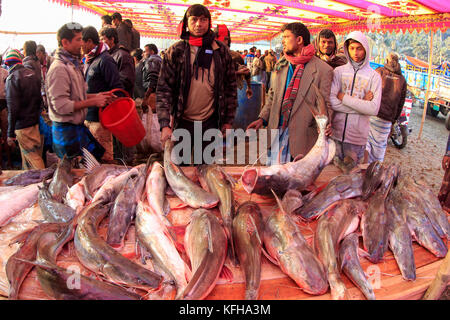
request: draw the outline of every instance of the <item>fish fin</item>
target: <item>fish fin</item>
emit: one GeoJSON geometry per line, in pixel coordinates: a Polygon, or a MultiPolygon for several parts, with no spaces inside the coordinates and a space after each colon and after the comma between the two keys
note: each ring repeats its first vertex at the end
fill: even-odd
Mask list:
{"type": "Polygon", "coordinates": [[[228,173],[227,173],[223,167],[219,167],[219,169],[222,174],[224,178],[224,179],[228,180],[228,181],[231,185],[233,187],[238,184],[238,181],[228,173]]]}
{"type": "Polygon", "coordinates": [[[38,261],[37,260],[33,261],[16,257],[13,257],[13,259],[17,260],[24,263],[31,264],[31,265],[41,267],[45,269],[54,269],[52,268],[54,267],[49,264],[38,261]]]}
{"type": "Polygon", "coordinates": [[[281,200],[279,198],[273,190],[274,189],[270,189],[273,194],[275,198],[279,208],[282,212],[282,213],[286,214],[286,212],[283,207],[281,200]]]}
{"type": "Polygon", "coordinates": [[[304,155],[302,154],[298,154],[293,160],[292,162],[295,162],[300,160],[304,158],[304,155]]]}
{"type": "Polygon", "coordinates": [[[187,207],[189,206],[185,203],[181,203],[175,206],[176,207],[171,207],[171,210],[175,210],[182,209],[187,207]]]}
{"type": "Polygon", "coordinates": [[[164,200],[163,207],[163,212],[166,217],[169,213],[170,213],[171,209],[169,201],[168,201],[166,197],[164,200]]]}
{"type": "Polygon", "coordinates": [[[363,249],[358,247],[357,250],[358,256],[363,258],[367,258],[366,259],[371,255],[368,252],[363,249]]]}
{"type": "Polygon", "coordinates": [[[257,239],[261,246],[263,245],[263,243],[258,231],[258,229],[254,220],[253,216],[250,215],[248,216],[252,225],[254,229],[254,232],[257,238],[257,239]]]}
{"type": "Polygon", "coordinates": [[[83,147],[82,150],[82,152],[84,163],[83,163],[86,169],[86,172],[89,173],[94,168],[100,166],[100,164],[97,160],[87,149],[83,147]]]}
{"type": "Polygon", "coordinates": [[[213,249],[212,236],[212,231],[211,224],[208,218],[207,222],[208,234],[207,233],[208,237],[208,250],[212,253],[213,253],[213,249]]]}
{"type": "Polygon", "coordinates": [[[199,181],[201,186],[205,191],[210,192],[211,192],[211,191],[206,181],[202,176],[197,174],[198,180],[199,181]]]}
{"type": "Polygon", "coordinates": [[[234,276],[230,268],[228,268],[225,264],[222,268],[221,273],[220,271],[219,277],[220,279],[224,279],[228,281],[230,283],[232,283],[234,276]]]}
{"type": "Polygon", "coordinates": [[[261,247],[261,250],[264,255],[269,261],[275,265],[279,266],[279,262],[268,253],[265,248],[261,247]]]}
{"type": "Polygon", "coordinates": [[[23,244],[25,242],[29,235],[34,229],[33,227],[31,230],[28,230],[20,234],[12,239],[11,240],[9,244],[9,246],[14,245],[12,244],[18,243],[23,244]]]}

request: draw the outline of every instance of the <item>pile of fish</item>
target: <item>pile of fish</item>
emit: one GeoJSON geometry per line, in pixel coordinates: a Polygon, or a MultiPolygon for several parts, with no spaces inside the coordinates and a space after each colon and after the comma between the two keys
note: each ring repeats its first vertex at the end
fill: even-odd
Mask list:
{"type": "MultiPolygon", "coordinates": [[[[424,185],[410,177],[401,175],[397,166],[374,162],[365,170],[338,176],[323,187],[305,194],[305,186],[315,179],[285,190],[274,190],[267,184],[278,204],[272,211],[263,210],[254,201],[246,201],[238,205],[233,193],[237,182],[218,165],[202,165],[196,168],[197,183],[186,176],[183,170],[172,161],[173,142],[166,142],[163,158],[152,154],[147,163],[132,168],[108,164],[101,165],[86,151],[86,172],[78,181],[72,173],[70,161],[63,158],[52,173],[36,174],[25,184],[27,172],[11,180],[19,180],[22,187],[8,186],[0,191],[0,227],[4,226],[24,209],[37,202],[43,218],[37,225],[15,239],[22,246],[8,259],[5,269],[9,284],[9,299],[18,299],[22,283],[32,269],[36,268],[38,280],[43,291],[52,299],[106,299],[125,300],[148,299],[204,299],[211,293],[220,278],[233,278],[228,262],[242,270],[246,282],[245,298],[251,300],[259,298],[263,256],[276,265],[305,292],[312,295],[322,295],[330,290],[333,299],[349,299],[349,294],[342,278],[343,273],[360,289],[367,299],[375,299],[374,291],[360,263],[361,255],[373,263],[379,263],[388,249],[392,251],[404,279],[415,280],[416,272],[412,242],[416,241],[438,257],[445,257],[450,231],[447,215],[442,209],[436,196],[424,185]],[[79,275],[78,286],[67,285],[73,273],[57,263],[59,255],[67,244],[71,244],[78,260],[93,276],[79,275]],[[184,205],[194,209],[185,228],[174,227],[168,218],[171,209],[167,195],[175,195],[184,205]],[[135,229],[136,247],[141,264],[120,253],[132,223],[135,229]],[[300,227],[301,222],[318,220],[312,241],[304,237],[300,227]],[[106,225],[106,234],[100,231],[100,225],[106,225]],[[364,251],[360,246],[361,235],[364,251]]],[[[319,170],[329,161],[330,144],[322,145],[319,170]]],[[[295,163],[310,166],[312,158],[308,155],[295,163]]],[[[243,183],[244,190],[253,192],[243,183]]]]}

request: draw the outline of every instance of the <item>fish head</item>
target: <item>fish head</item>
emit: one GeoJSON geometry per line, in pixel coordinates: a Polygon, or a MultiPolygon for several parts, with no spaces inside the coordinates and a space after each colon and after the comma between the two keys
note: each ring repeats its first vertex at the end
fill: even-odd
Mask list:
{"type": "Polygon", "coordinates": [[[256,168],[249,168],[251,169],[246,169],[243,173],[241,178],[243,187],[245,191],[247,191],[248,195],[252,193],[254,189],[258,179],[258,169],[256,168]]]}

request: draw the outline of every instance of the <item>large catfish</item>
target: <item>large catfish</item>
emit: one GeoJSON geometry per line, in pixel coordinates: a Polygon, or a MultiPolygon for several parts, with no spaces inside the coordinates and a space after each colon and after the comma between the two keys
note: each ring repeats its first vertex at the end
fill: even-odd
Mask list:
{"type": "Polygon", "coordinates": [[[264,244],[270,255],[274,260],[273,262],[279,265],[282,271],[295,281],[300,288],[307,293],[315,295],[323,295],[328,289],[327,275],[326,270],[305,239],[293,219],[285,212],[278,199],[280,209],[275,212],[266,219],[264,230],[264,244]]]}
{"type": "Polygon", "coordinates": [[[27,236],[19,250],[9,258],[5,268],[10,285],[9,299],[17,299],[23,281],[34,266],[18,259],[22,259],[30,261],[34,261],[36,258],[38,241],[43,234],[47,232],[55,232],[61,230],[61,224],[55,223],[44,223],[35,227],[27,236]]]}
{"type": "Polygon", "coordinates": [[[445,257],[448,251],[447,247],[424,211],[422,204],[423,200],[414,195],[414,191],[410,189],[410,184],[405,183],[404,179],[400,179],[398,185],[391,193],[394,204],[400,214],[406,216],[407,225],[413,237],[419,244],[427,249],[439,258],[445,257]]]}
{"type": "Polygon", "coordinates": [[[325,102],[318,88],[313,84],[317,97],[318,110],[310,109],[313,114],[319,130],[319,134],[316,143],[306,156],[299,160],[283,164],[279,164],[266,167],[254,167],[244,171],[242,177],[242,183],[245,190],[249,193],[254,193],[267,195],[271,194],[271,190],[274,190],[277,195],[283,196],[286,191],[291,189],[304,190],[312,184],[320,174],[323,168],[331,162],[335,153],[335,144],[333,140],[328,138],[325,133],[328,121],[325,102]]]}
{"type": "Polygon", "coordinates": [[[351,281],[358,287],[368,300],[375,300],[375,295],[372,287],[365,274],[360,262],[358,253],[359,243],[359,237],[356,233],[352,233],[344,238],[340,245],[339,252],[339,258],[340,268],[351,281]]]}
{"type": "Polygon", "coordinates": [[[53,198],[55,200],[62,203],[69,189],[73,184],[74,177],[71,172],[72,167],[70,159],[67,159],[65,155],[61,161],[58,164],[55,172],[49,186],[49,191],[53,198]]]}
{"type": "Polygon", "coordinates": [[[145,201],[138,201],[135,224],[136,228],[136,234],[140,244],[148,250],[152,258],[153,265],[160,268],[174,280],[177,290],[177,294],[176,298],[180,298],[186,287],[191,274],[189,268],[180,255],[176,247],[175,241],[170,234],[165,221],[165,217],[151,209],[145,201]]]}
{"type": "Polygon", "coordinates": [[[367,208],[366,202],[358,200],[348,199],[339,202],[325,214],[319,220],[314,237],[314,250],[315,252],[326,268],[331,292],[331,297],[335,300],[348,299],[348,293],[345,284],[343,283],[338,265],[338,246],[340,241],[348,234],[352,233],[358,228],[360,217],[367,208]]]}
{"type": "Polygon", "coordinates": [[[140,299],[139,295],[128,291],[122,287],[79,274],[74,274],[74,272],[60,267],[56,264],[56,260],[59,253],[64,245],[73,238],[74,226],[61,224],[62,230],[55,232],[48,232],[42,235],[39,239],[36,262],[38,279],[43,290],[48,296],[58,300],[135,300],[140,299]]]}
{"type": "Polygon", "coordinates": [[[258,298],[261,276],[261,268],[262,240],[264,228],[260,207],[254,202],[248,201],[239,206],[237,213],[233,221],[233,231],[236,253],[240,263],[241,268],[245,274],[246,285],[245,298],[247,300],[255,300],[258,298]]]}
{"type": "Polygon", "coordinates": [[[219,198],[215,195],[206,191],[189,179],[179,167],[171,161],[171,156],[173,148],[173,142],[169,139],[165,143],[164,160],[164,170],[167,181],[175,194],[186,204],[193,208],[213,208],[218,204],[219,198]]]}
{"type": "Polygon", "coordinates": [[[395,207],[395,198],[392,194],[395,192],[391,192],[386,201],[386,209],[388,213],[388,232],[389,246],[394,255],[395,258],[402,275],[405,280],[416,280],[416,269],[414,257],[414,250],[413,250],[411,233],[407,225],[406,216],[395,207]]]}
{"type": "Polygon", "coordinates": [[[223,170],[223,169],[216,165],[200,165],[197,169],[200,182],[204,189],[216,195],[220,200],[218,207],[221,214],[222,219],[229,241],[231,250],[229,252],[229,256],[234,264],[236,257],[234,245],[232,228],[233,224],[233,219],[235,212],[233,193],[232,186],[230,179],[223,170]]]}
{"type": "Polygon", "coordinates": [[[152,164],[150,173],[149,173],[146,181],[145,190],[147,197],[148,202],[151,208],[158,214],[162,216],[167,215],[170,211],[170,206],[168,201],[166,197],[166,193],[167,181],[165,177],[164,169],[160,162],[157,161],[152,164]]]}
{"type": "Polygon", "coordinates": [[[191,220],[186,230],[184,241],[186,251],[190,259],[192,268],[192,277],[184,291],[181,298],[187,300],[201,300],[207,297],[214,287],[218,279],[224,264],[227,252],[227,238],[224,229],[219,220],[211,211],[202,208],[194,211],[191,217],[191,220]]]}
{"type": "Polygon", "coordinates": [[[75,210],[69,206],[61,202],[54,200],[52,196],[49,191],[48,186],[44,180],[43,187],[39,189],[38,199],[38,203],[44,217],[47,222],[67,222],[72,220],[76,214],[75,210]]]}
{"type": "Polygon", "coordinates": [[[80,214],[74,240],[76,251],[78,258],[83,265],[95,273],[105,276],[109,281],[131,287],[141,288],[145,290],[154,290],[159,288],[163,279],[161,276],[145,268],[126,258],[113,248],[106,243],[97,232],[98,225],[105,217],[109,213],[110,205],[103,205],[99,200],[84,209],[80,214]]]}
{"type": "Polygon", "coordinates": [[[365,248],[368,253],[368,258],[372,263],[379,263],[388,247],[388,213],[385,207],[385,201],[397,176],[398,170],[394,164],[388,167],[383,169],[383,176],[381,185],[369,199],[368,202],[369,203],[367,211],[363,215],[361,221],[361,227],[363,238],[363,243],[365,248]]]}
{"type": "Polygon", "coordinates": [[[309,221],[319,218],[325,211],[328,207],[337,201],[361,196],[364,177],[361,173],[357,173],[353,174],[346,174],[340,175],[331,180],[327,186],[318,194],[307,202],[306,201],[302,207],[293,212],[302,218],[309,221]]]}
{"type": "Polygon", "coordinates": [[[116,198],[110,214],[107,235],[107,243],[113,247],[118,248],[123,247],[125,236],[130,226],[136,215],[136,208],[143,191],[145,183],[145,174],[144,170],[140,170],[138,175],[134,178],[130,177],[116,198]]]}

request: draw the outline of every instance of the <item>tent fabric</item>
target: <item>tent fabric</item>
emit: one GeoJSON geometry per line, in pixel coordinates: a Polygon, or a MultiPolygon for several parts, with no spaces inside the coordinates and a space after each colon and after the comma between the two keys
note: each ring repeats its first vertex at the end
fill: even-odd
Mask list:
{"type": "Polygon", "coordinates": [[[186,10],[192,4],[201,3],[209,8],[211,12],[213,26],[220,24],[225,24],[231,33],[233,43],[245,43],[271,39],[279,34],[282,24],[299,21],[303,23],[314,32],[326,27],[340,34],[346,33],[350,30],[373,31],[380,29],[380,31],[431,30],[446,30],[450,25],[450,2],[438,0],[288,0],[113,0],[48,0],[67,6],[75,6],[84,10],[101,15],[119,12],[124,19],[131,19],[135,28],[144,36],[158,38],[177,39],[176,29],[186,10]]]}

